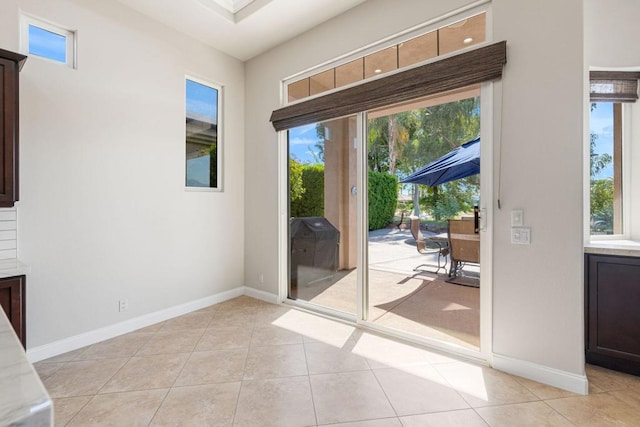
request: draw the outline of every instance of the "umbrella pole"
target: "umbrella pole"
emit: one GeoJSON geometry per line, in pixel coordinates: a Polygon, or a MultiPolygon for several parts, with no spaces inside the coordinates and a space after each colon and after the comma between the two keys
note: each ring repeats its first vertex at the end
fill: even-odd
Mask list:
{"type": "Polygon", "coordinates": [[[413,196],[414,216],[415,216],[419,218],[420,217],[419,198],[419,191],[418,184],[413,184],[413,196]]]}

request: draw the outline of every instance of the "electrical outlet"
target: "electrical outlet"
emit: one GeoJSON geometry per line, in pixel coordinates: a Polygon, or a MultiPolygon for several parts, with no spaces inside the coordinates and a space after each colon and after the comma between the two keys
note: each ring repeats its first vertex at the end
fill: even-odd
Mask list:
{"type": "Polygon", "coordinates": [[[259,275],[259,283],[262,283],[260,284],[264,283],[264,275],[265,274],[261,273],[259,275]]]}
{"type": "Polygon", "coordinates": [[[122,299],[124,300],[119,300],[118,305],[119,312],[122,312],[127,310],[128,308],[128,300],[126,299],[122,299]]]}

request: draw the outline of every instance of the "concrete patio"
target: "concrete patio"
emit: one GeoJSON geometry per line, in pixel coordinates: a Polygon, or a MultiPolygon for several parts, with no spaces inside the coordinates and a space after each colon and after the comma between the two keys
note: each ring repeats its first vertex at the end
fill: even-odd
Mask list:
{"type": "MultiPolygon", "coordinates": [[[[369,320],[376,324],[472,349],[479,349],[479,319],[480,299],[479,288],[447,283],[447,273],[441,269],[438,275],[428,271],[436,268],[425,267],[420,271],[414,271],[415,267],[421,264],[437,265],[437,254],[423,255],[418,253],[410,231],[393,228],[369,232],[369,320]]],[[[297,298],[351,314],[356,314],[356,284],[357,270],[340,271],[331,279],[302,286],[292,291],[297,298]]],[[[464,273],[478,275],[479,267],[467,266],[464,273]]],[[[425,232],[425,238],[430,234],[425,232]]]]}

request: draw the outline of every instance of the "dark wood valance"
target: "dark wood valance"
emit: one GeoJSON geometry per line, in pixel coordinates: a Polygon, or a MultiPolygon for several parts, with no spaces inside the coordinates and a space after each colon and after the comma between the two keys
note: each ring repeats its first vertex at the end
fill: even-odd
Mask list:
{"type": "Polygon", "coordinates": [[[590,71],[590,102],[635,102],[638,98],[638,79],[640,79],[640,72],[610,71],[590,71]]]}
{"type": "Polygon", "coordinates": [[[273,112],[270,119],[275,129],[280,131],[307,124],[323,121],[402,102],[483,82],[501,78],[504,65],[506,61],[506,41],[496,43],[462,53],[427,64],[319,97],[281,108],[273,112]]]}

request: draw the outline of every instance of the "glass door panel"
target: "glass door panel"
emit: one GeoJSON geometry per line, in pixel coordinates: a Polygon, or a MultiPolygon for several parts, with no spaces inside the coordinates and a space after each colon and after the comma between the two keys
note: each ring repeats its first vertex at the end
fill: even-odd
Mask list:
{"type": "Polygon", "coordinates": [[[467,88],[369,112],[367,120],[368,227],[367,259],[368,297],[367,321],[379,326],[473,350],[480,349],[480,261],[479,257],[480,237],[474,216],[475,207],[479,204],[480,124],[480,86],[467,88]],[[435,172],[427,170],[407,183],[400,183],[444,156],[449,156],[446,169],[436,168],[435,172]],[[455,235],[462,235],[463,255],[458,255],[459,245],[449,232],[449,219],[462,228],[455,235]]]}
{"type": "Polygon", "coordinates": [[[356,115],[290,129],[288,133],[289,225],[289,275],[288,298],[354,315],[357,313],[357,229],[358,225],[356,192],[357,172],[357,159],[356,138],[357,122],[356,115]]]}

